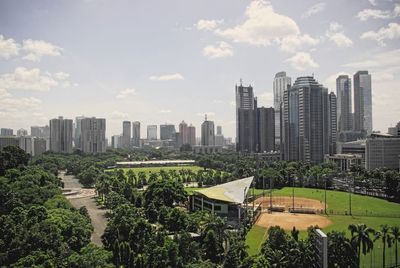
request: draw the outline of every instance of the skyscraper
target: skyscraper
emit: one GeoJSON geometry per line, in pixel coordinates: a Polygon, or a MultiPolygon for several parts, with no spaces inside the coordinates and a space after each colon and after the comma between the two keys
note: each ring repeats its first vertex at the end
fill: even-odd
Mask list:
{"type": "Polygon", "coordinates": [[[345,131],[349,131],[353,129],[352,114],[352,103],[351,84],[351,80],[348,75],[341,75],[337,77],[336,82],[337,109],[337,121],[338,131],[341,132],[345,131]]]}
{"type": "Polygon", "coordinates": [[[354,86],[354,131],[365,131],[369,136],[372,132],[373,127],[372,112],[372,96],[371,79],[371,75],[366,71],[359,71],[353,76],[354,86]]]}
{"type": "Polygon", "coordinates": [[[189,125],[187,129],[188,135],[188,142],[191,146],[195,146],[196,144],[196,131],[195,126],[191,125],[190,126],[189,125]]]}
{"type": "Polygon", "coordinates": [[[202,123],[201,128],[201,145],[204,146],[214,146],[215,144],[215,133],[214,122],[212,121],[207,120],[207,115],[205,115],[205,121],[202,123]]]}
{"type": "Polygon", "coordinates": [[[5,128],[1,128],[0,131],[0,136],[13,136],[13,129],[5,128]]]}
{"type": "Polygon", "coordinates": [[[18,130],[17,131],[17,137],[26,136],[28,136],[28,131],[26,129],[22,129],[22,128],[18,130]]]}
{"type": "Polygon", "coordinates": [[[281,140],[281,109],[283,109],[283,103],[284,91],[291,87],[291,78],[287,76],[286,77],[286,72],[278,72],[275,76],[273,83],[274,104],[275,120],[274,118],[275,124],[275,143],[279,146],[280,146],[281,140]]]}
{"type": "Polygon", "coordinates": [[[184,122],[186,121],[182,121],[179,125],[179,132],[181,136],[181,140],[182,144],[187,144],[189,143],[188,130],[188,125],[184,122]]]}
{"type": "Polygon", "coordinates": [[[328,129],[329,145],[329,154],[331,155],[336,153],[337,130],[337,99],[334,93],[332,91],[328,96],[328,112],[329,118],[328,123],[329,131],[328,129]]]}
{"type": "Polygon", "coordinates": [[[328,98],[327,89],[322,87],[311,75],[304,77],[298,77],[292,87],[284,93],[284,160],[291,161],[301,161],[313,163],[319,163],[323,162],[324,156],[329,151],[328,104],[328,98]]]}
{"type": "Polygon", "coordinates": [[[160,125],[160,140],[174,140],[175,138],[176,129],[175,131],[175,125],[171,124],[162,124],[164,125],[160,125]]]}
{"type": "Polygon", "coordinates": [[[31,136],[44,139],[46,142],[46,150],[49,150],[50,148],[50,130],[48,125],[44,126],[31,126],[31,136]]]}
{"type": "Polygon", "coordinates": [[[136,121],[132,122],[132,143],[134,147],[140,147],[140,136],[141,138],[140,131],[140,122],[136,121]]]}
{"type": "Polygon", "coordinates": [[[121,143],[122,148],[130,148],[131,140],[131,122],[129,121],[123,121],[123,126],[122,141],[122,145],[121,143]]]}
{"type": "Polygon", "coordinates": [[[220,126],[215,127],[217,128],[217,134],[215,136],[215,145],[218,146],[224,146],[224,135],[222,133],[222,127],[220,126]]]}
{"type": "Polygon", "coordinates": [[[81,119],[80,125],[81,131],[81,138],[80,136],[81,144],[81,148],[84,153],[91,153],[93,154],[106,152],[106,147],[107,147],[105,134],[106,132],[106,120],[101,118],[97,118],[93,117],[94,118],[85,118],[81,119]]]}
{"type": "Polygon", "coordinates": [[[87,117],[81,116],[75,118],[75,125],[74,142],[75,148],[80,149],[82,149],[81,130],[81,123],[82,119],[86,118],[87,117]]]}
{"type": "Polygon", "coordinates": [[[51,119],[49,123],[50,127],[50,151],[60,153],[72,153],[72,137],[73,121],[70,119],[65,119],[62,117],[58,117],[60,118],[51,119]]]}
{"type": "Polygon", "coordinates": [[[157,140],[157,125],[148,125],[147,128],[147,139],[150,140],[157,140]]]}
{"type": "Polygon", "coordinates": [[[241,84],[235,87],[236,95],[236,127],[237,149],[238,152],[246,152],[250,153],[256,151],[256,113],[257,101],[254,97],[253,89],[250,84],[248,87],[244,87],[241,82],[241,84]]]}
{"type": "Polygon", "coordinates": [[[275,151],[275,113],[273,108],[268,108],[262,107],[257,109],[257,116],[258,120],[257,125],[257,133],[258,137],[257,138],[259,146],[259,152],[266,152],[275,151]]]}

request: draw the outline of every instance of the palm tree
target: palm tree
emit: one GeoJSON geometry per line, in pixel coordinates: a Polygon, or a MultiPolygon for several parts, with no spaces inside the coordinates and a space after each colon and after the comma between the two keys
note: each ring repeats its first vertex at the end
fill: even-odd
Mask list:
{"type": "Polygon", "coordinates": [[[375,236],[376,236],[375,240],[379,239],[380,238],[382,239],[383,247],[383,248],[382,255],[383,253],[382,259],[383,257],[382,262],[383,266],[381,267],[385,267],[385,261],[386,247],[386,243],[390,249],[391,246],[392,238],[389,231],[390,231],[389,226],[385,224],[386,225],[381,225],[381,228],[379,232],[376,232],[375,236]]]}
{"type": "Polygon", "coordinates": [[[390,232],[392,236],[393,242],[394,240],[395,250],[395,266],[399,265],[398,264],[398,243],[400,240],[400,228],[397,226],[393,226],[395,227],[391,227],[391,231],[390,232]]]}
{"type": "Polygon", "coordinates": [[[347,227],[350,231],[352,236],[351,241],[357,252],[358,257],[357,262],[358,260],[358,268],[360,264],[361,250],[364,256],[365,255],[370,251],[373,249],[373,241],[370,236],[370,234],[374,234],[374,230],[371,228],[366,226],[366,224],[352,224],[347,227]]]}

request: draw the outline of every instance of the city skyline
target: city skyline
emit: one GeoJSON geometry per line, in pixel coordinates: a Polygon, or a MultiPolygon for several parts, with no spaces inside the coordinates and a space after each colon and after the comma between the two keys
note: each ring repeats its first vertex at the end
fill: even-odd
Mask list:
{"type": "Polygon", "coordinates": [[[374,129],[383,132],[397,123],[400,113],[395,96],[399,78],[400,49],[398,45],[399,3],[378,0],[374,6],[368,0],[346,1],[327,1],[315,8],[319,1],[296,2],[280,1],[229,2],[230,9],[224,8],[229,1],[188,3],[173,1],[167,3],[159,2],[155,11],[153,3],[134,3],[123,1],[58,1],[56,5],[52,1],[35,2],[15,2],[0,0],[0,126],[7,128],[17,129],[48,125],[48,120],[60,116],[73,119],[80,115],[107,119],[107,137],[122,133],[121,121],[138,121],[142,123],[141,136],[145,138],[147,125],[169,123],[177,126],[183,119],[200,129],[205,113],[215,124],[223,127],[225,136],[235,138],[235,97],[232,89],[242,77],[244,85],[252,84],[260,106],[273,107],[273,80],[276,73],[284,70],[294,81],[298,76],[312,75],[331,92],[336,92],[335,81],[339,74],[346,74],[352,77],[358,70],[368,70],[372,77],[372,92],[374,129]],[[274,28],[271,22],[279,22],[280,28],[274,28]],[[269,20],[261,19],[268,16],[269,20]]]}

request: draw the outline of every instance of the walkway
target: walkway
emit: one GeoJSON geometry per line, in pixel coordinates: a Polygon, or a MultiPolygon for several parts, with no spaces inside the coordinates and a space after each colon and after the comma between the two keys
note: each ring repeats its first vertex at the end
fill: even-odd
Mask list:
{"type": "Polygon", "coordinates": [[[101,209],[97,206],[94,198],[95,194],[93,189],[83,189],[83,187],[75,177],[70,175],[65,175],[65,172],[60,172],[59,176],[64,183],[64,190],[70,190],[71,194],[65,195],[69,200],[74,207],[79,209],[80,207],[84,206],[87,208],[94,230],[91,236],[91,240],[94,244],[102,246],[101,238],[102,234],[103,234],[107,224],[107,220],[105,216],[107,210],[101,209]]]}

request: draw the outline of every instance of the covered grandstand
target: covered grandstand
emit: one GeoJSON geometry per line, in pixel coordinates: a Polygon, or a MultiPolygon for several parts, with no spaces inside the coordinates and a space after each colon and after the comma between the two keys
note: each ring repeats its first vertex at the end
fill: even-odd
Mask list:
{"type": "Polygon", "coordinates": [[[254,209],[252,205],[248,207],[247,195],[253,181],[253,177],[244,178],[207,188],[194,191],[192,196],[190,198],[190,208],[192,211],[205,210],[227,219],[228,223],[236,227],[240,225],[245,217],[249,210],[253,213],[254,209]]]}

